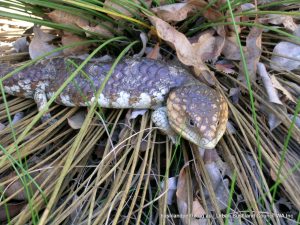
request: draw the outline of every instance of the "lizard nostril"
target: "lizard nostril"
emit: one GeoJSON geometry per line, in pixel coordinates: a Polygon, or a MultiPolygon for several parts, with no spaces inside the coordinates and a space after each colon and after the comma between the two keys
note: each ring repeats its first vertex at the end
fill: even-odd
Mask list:
{"type": "Polygon", "coordinates": [[[193,127],[195,126],[195,124],[193,120],[191,118],[189,121],[189,125],[193,127]]]}

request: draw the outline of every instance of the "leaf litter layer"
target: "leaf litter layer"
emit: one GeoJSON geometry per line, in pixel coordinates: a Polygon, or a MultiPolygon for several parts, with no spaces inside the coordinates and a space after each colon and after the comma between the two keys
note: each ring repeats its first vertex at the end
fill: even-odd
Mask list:
{"type": "MultiPolygon", "coordinates": [[[[220,1],[209,4],[199,1],[174,2],[162,1],[110,1],[101,2],[87,1],[37,1],[1,1],[0,6],[8,8],[16,6],[28,13],[18,14],[14,11],[0,11],[1,16],[20,19],[51,27],[34,28],[34,35],[14,20],[4,20],[6,25],[1,33],[0,58],[3,63],[14,63],[38,57],[60,46],[66,46],[73,42],[99,39],[102,43],[108,38],[118,35],[125,35],[128,39],[116,44],[112,42],[100,55],[116,56],[130,41],[139,40],[141,32],[148,33],[148,38],[141,40],[146,47],[139,55],[147,54],[154,59],[176,58],[191,69],[199,79],[216,87],[226,98],[231,112],[225,135],[214,150],[205,151],[182,140],[175,146],[151,124],[149,112],[138,112],[139,117],[133,116],[133,112],[126,110],[68,108],[52,104],[49,110],[53,118],[59,120],[50,126],[36,119],[37,110],[34,101],[6,95],[1,96],[0,115],[0,129],[1,151],[0,155],[1,187],[0,220],[13,224],[74,224],[137,224],[143,223],[162,224],[235,224],[267,224],[262,216],[249,216],[264,214],[270,224],[297,224],[300,198],[299,149],[300,136],[299,123],[299,67],[299,2],[289,1],[279,4],[273,1],[259,5],[220,1]],[[21,33],[24,38],[22,49],[13,44],[19,39],[21,33]],[[41,32],[51,39],[34,39],[41,32]],[[229,14],[231,5],[234,18],[229,14]],[[175,11],[179,16],[174,18],[175,11]]],[[[80,48],[72,47],[57,53],[67,56],[71,54],[80,55],[91,52],[99,45],[92,42],[80,48]]],[[[130,55],[138,53],[140,49],[133,45],[130,55]]]]}

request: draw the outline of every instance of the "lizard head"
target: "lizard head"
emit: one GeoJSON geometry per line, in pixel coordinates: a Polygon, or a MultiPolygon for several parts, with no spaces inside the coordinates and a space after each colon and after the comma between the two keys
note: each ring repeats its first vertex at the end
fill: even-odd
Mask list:
{"type": "Polygon", "coordinates": [[[226,129],[226,125],[228,118],[228,107],[226,102],[222,95],[215,90],[203,84],[199,83],[177,88],[171,91],[167,100],[167,111],[170,124],[173,130],[184,138],[202,148],[209,149],[214,148],[223,135],[226,129]]]}

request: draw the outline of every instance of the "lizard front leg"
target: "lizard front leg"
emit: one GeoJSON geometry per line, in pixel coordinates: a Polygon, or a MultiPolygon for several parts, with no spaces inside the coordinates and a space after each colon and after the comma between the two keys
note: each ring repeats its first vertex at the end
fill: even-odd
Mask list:
{"type": "Polygon", "coordinates": [[[174,145],[175,143],[176,145],[178,135],[177,134],[171,127],[168,119],[167,112],[167,108],[165,107],[160,107],[153,111],[152,114],[151,119],[154,124],[165,134],[170,138],[174,145]]]}
{"type": "MultiPolygon", "coordinates": [[[[34,101],[36,102],[38,109],[39,112],[43,110],[46,106],[47,102],[47,97],[45,91],[40,89],[36,89],[35,93],[34,94],[34,101]]],[[[56,122],[54,119],[51,119],[51,115],[50,112],[46,112],[41,118],[41,121],[44,123],[50,120],[50,122],[48,122],[50,125],[56,122]]]]}

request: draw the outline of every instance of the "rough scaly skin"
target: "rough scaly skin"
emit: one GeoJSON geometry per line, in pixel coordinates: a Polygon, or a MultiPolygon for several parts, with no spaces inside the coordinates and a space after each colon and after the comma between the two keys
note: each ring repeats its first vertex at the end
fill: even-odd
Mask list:
{"type": "MultiPolygon", "coordinates": [[[[153,114],[152,118],[155,123],[171,136],[174,136],[174,131],[190,141],[204,148],[213,148],[225,132],[228,114],[227,104],[221,95],[213,89],[199,82],[186,70],[180,67],[145,58],[139,59],[128,58],[119,63],[112,74],[98,100],[100,106],[108,108],[147,108],[157,110],[153,114]],[[159,110],[160,107],[167,106],[165,110],[159,110]]],[[[75,69],[74,65],[66,58],[52,58],[38,63],[25,69],[11,77],[3,81],[3,85],[7,93],[12,95],[35,99],[40,110],[45,105],[47,100],[54,94],[61,85],[75,69]]],[[[95,100],[95,93],[99,88],[111,66],[111,63],[102,63],[98,60],[94,59],[83,68],[84,73],[79,73],[72,82],[68,84],[64,90],[56,100],[56,103],[68,106],[88,106],[91,102],[95,100]],[[88,74],[89,78],[84,75],[88,74]]],[[[15,69],[12,66],[0,65],[0,78],[15,69]]],[[[79,65],[82,61],[73,57],[72,61],[79,65]]]]}

